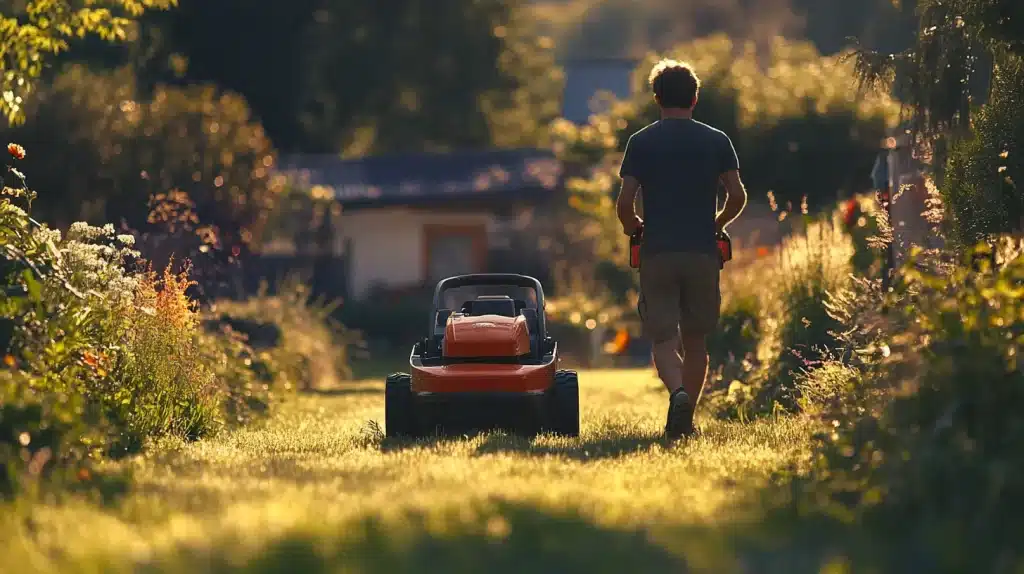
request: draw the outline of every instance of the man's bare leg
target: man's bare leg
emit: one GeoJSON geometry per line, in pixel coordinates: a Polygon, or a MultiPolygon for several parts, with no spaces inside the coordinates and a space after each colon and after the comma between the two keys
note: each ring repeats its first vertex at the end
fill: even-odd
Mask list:
{"type": "Polygon", "coordinates": [[[659,377],[671,395],[683,385],[683,360],[678,351],[680,347],[680,338],[676,336],[668,340],[653,345],[653,352],[655,365],[659,377]]]}
{"type": "Polygon", "coordinates": [[[681,338],[683,353],[682,360],[681,383],[691,400],[695,408],[699,400],[706,381],[709,363],[709,357],[706,344],[706,337],[702,335],[686,335],[681,338]]]}

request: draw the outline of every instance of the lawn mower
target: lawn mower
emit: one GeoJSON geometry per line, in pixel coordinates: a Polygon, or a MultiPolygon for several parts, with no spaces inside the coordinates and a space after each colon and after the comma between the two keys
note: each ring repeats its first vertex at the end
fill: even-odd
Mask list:
{"type": "Polygon", "coordinates": [[[436,434],[455,435],[491,430],[503,430],[518,435],[534,436],[544,433],[572,436],[579,435],[578,379],[575,371],[557,369],[558,351],[556,342],[547,335],[543,287],[536,278],[518,274],[468,274],[443,279],[436,285],[427,335],[413,345],[409,361],[410,373],[393,373],[387,377],[385,385],[385,431],[387,437],[417,437],[436,434]]]}

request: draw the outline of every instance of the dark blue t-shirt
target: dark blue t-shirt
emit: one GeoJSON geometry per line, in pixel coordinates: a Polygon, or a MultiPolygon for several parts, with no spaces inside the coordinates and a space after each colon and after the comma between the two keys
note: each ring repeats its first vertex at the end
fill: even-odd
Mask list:
{"type": "Polygon", "coordinates": [[[634,133],[628,140],[619,173],[620,177],[631,176],[638,180],[641,187],[644,221],[644,252],[674,252],[716,253],[717,249],[715,239],[715,219],[717,212],[717,193],[721,175],[728,171],[738,169],[738,158],[731,140],[724,132],[692,119],[673,118],[659,120],[634,133]]]}

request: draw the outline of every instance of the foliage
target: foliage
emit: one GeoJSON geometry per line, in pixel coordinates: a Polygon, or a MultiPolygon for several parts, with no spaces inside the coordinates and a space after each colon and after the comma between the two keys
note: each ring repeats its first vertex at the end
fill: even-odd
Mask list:
{"type": "Polygon", "coordinates": [[[4,187],[0,203],[0,283],[6,295],[0,301],[0,354],[5,362],[0,374],[0,395],[4,481],[1,488],[9,493],[40,478],[88,480],[91,461],[104,454],[114,455],[134,451],[151,437],[170,436],[193,439],[213,433],[224,425],[228,400],[235,392],[229,385],[247,386],[256,375],[222,379],[218,377],[231,353],[205,347],[197,308],[186,292],[191,283],[186,271],[155,274],[149,269],[133,272],[130,261],[139,259],[131,235],[116,235],[113,226],[95,227],[78,221],[64,234],[33,221],[25,210],[37,195],[25,185],[22,173],[11,166],[8,175],[22,181],[19,187],[4,187]]]}
{"type": "Polygon", "coordinates": [[[1024,529],[1019,513],[1024,504],[1024,483],[1019,473],[1024,449],[1024,378],[1018,361],[1024,339],[1021,318],[1024,308],[1024,258],[1011,259],[998,269],[971,263],[992,250],[984,244],[953,265],[939,265],[918,253],[904,268],[904,286],[889,299],[900,311],[888,337],[893,351],[861,386],[890,389],[883,401],[866,399],[864,392],[853,393],[827,414],[835,421],[833,430],[820,437],[822,446],[812,474],[798,484],[796,504],[837,518],[852,535],[848,543],[850,564],[856,570],[897,570],[913,563],[916,568],[938,571],[1011,571],[1024,564],[1019,545],[1024,529]]]}
{"type": "Polygon", "coordinates": [[[1024,180],[1024,57],[1009,58],[996,78],[989,102],[978,110],[973,120],[973,135],[953,143],[945,184],[942,189],[944,203],[949,207],[952,224],[952,237],[963,245],[972,245],[993,233],[1002,233],[1021,228],[1024,217],[1024,196],[1018,187],[1024,180]]]}
{"type": "Polygon", "coordinates": [[[854,252],[851,262],[854,271],[857,275],[865,277],[877,276],[881,270],[882,256],[882,249],[884,245],[882,228],[888,225],[885,211],[875,198],[862,195],[858,195],[846,201],[842,207],[843,226],[850,236],[853,243],[854,252]]]}
{"type": "Polygon", "coordinates": [[[135,89],[132,69],[96,73],[80,66],[71,66],[55,79],[52,86],[40,91],[25,108],[29,123],[3,132],[35,150],[46,146],[48,153],[29,155],[24,164],[40,187],[60,194],[41,205],[40,216],[63,227],[80,218],[91,222],[122,221],[135,230],[200,235],[210,246],[230,253],[233,247],[247,244],[258,231],[277,202],[282,183],[271,171],[277,156],[259,124],[252,119],[245,100],[205,85],[185,88],[159,87],[149,99],[135,89]]]}
{"type": "Polygon", "coordinates": [[[915,128],[928,136],[950,131],[968,130],[972,106],[985,97],[991,84],[984,82],[984,77],[999,74],[998,68],[1010,57],[1024,55],[1024,7],[1014,0],[919,0],[914,3],[917,19],[915,42],[903,52],[888,54],[862,49],[857,52],[858,72],[862,80],[869,84],[897,82],[895,86],[897,96],[916,113],[915,128]]]}
{"type": "Polygon", "coordinates": [[[744,293],[727,301],[723,306],[718,327],[708,340],[709,363],[710,369],[708,383],[710,391],[731,383],[749,379],[757,367],[757,350],[762,338],[762,320],[761,299],[754,293],[744,293]]]}
{"type": "Polygon", "coordinates": [[[254,11],[246,0],[186,1],[177,10],[145,17],[137,41],[113,59],[136,66],[142,87],[166,82],[212,83],[241,94],[249,103],[278,149],[291,153],[340,153],[348,157],[391,152],[457,149],[482,146],[533,146],[542,144],[546,123],[560,112],[561,75],[553,59],[553,42],[533,33],[533,24],[518,0],[438,0],[427,5],[418,0],[402,0],[383,5],[350,0],[301,0],[270,3],[254,11]]]}
{"type": "Polygon", "coordinates": [[[361,342],[357,336],[332,318],[340,303],[329,304],[311,299],[308,286],[291,276],[270,296],[265,285],[256,296],[239,301],[219,300],[210,309],[211,320],[234,331],[244,333],[245,339],[255,350],[259,359],[265,363],[270,372],[271,379],[287,389],[319,387],[330,388],[340,381],[351,377],[348,362],[348,348],[361,342]]]}
{"type": "Polygon", "coordinates": [[[37,82],[44,74],[46,67],[54,61],[56,56],[68,50],[73,40],[87,36],[95,36],[110,42],[126,42],[132,34],[135,22],[147,11],[167,9],[176,5],[178,0],[102,0],[87,2],[83,7],[70,0],[4,0],[0,5],[0,113],[11,123],[20,123],[25,119],[24,107],[31,98],[37,82]]]}

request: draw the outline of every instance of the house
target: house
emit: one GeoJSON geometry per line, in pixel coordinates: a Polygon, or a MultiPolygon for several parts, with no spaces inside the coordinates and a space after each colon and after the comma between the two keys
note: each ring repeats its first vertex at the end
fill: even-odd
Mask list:
{"type": "Polygon", "coordinates": [[[280,167],[282,172],[317,195],[331,197],[341,206],[340,215],[331,221],[332,255],[343,257],[344,291],[348,297],[360,299],[377,286],[393,289],[413,288],[432,283],[446,276],[470,272],[501,271],[535,272],[544,265],[536,234],[531,232],[534,217],[552,202],[563,201],[561,165],[550,151],[527,149],[491,149],[436,154],[414,154],[377,156],[347,161],[332,155],[302,155],[283,158],[280,167]]]}

